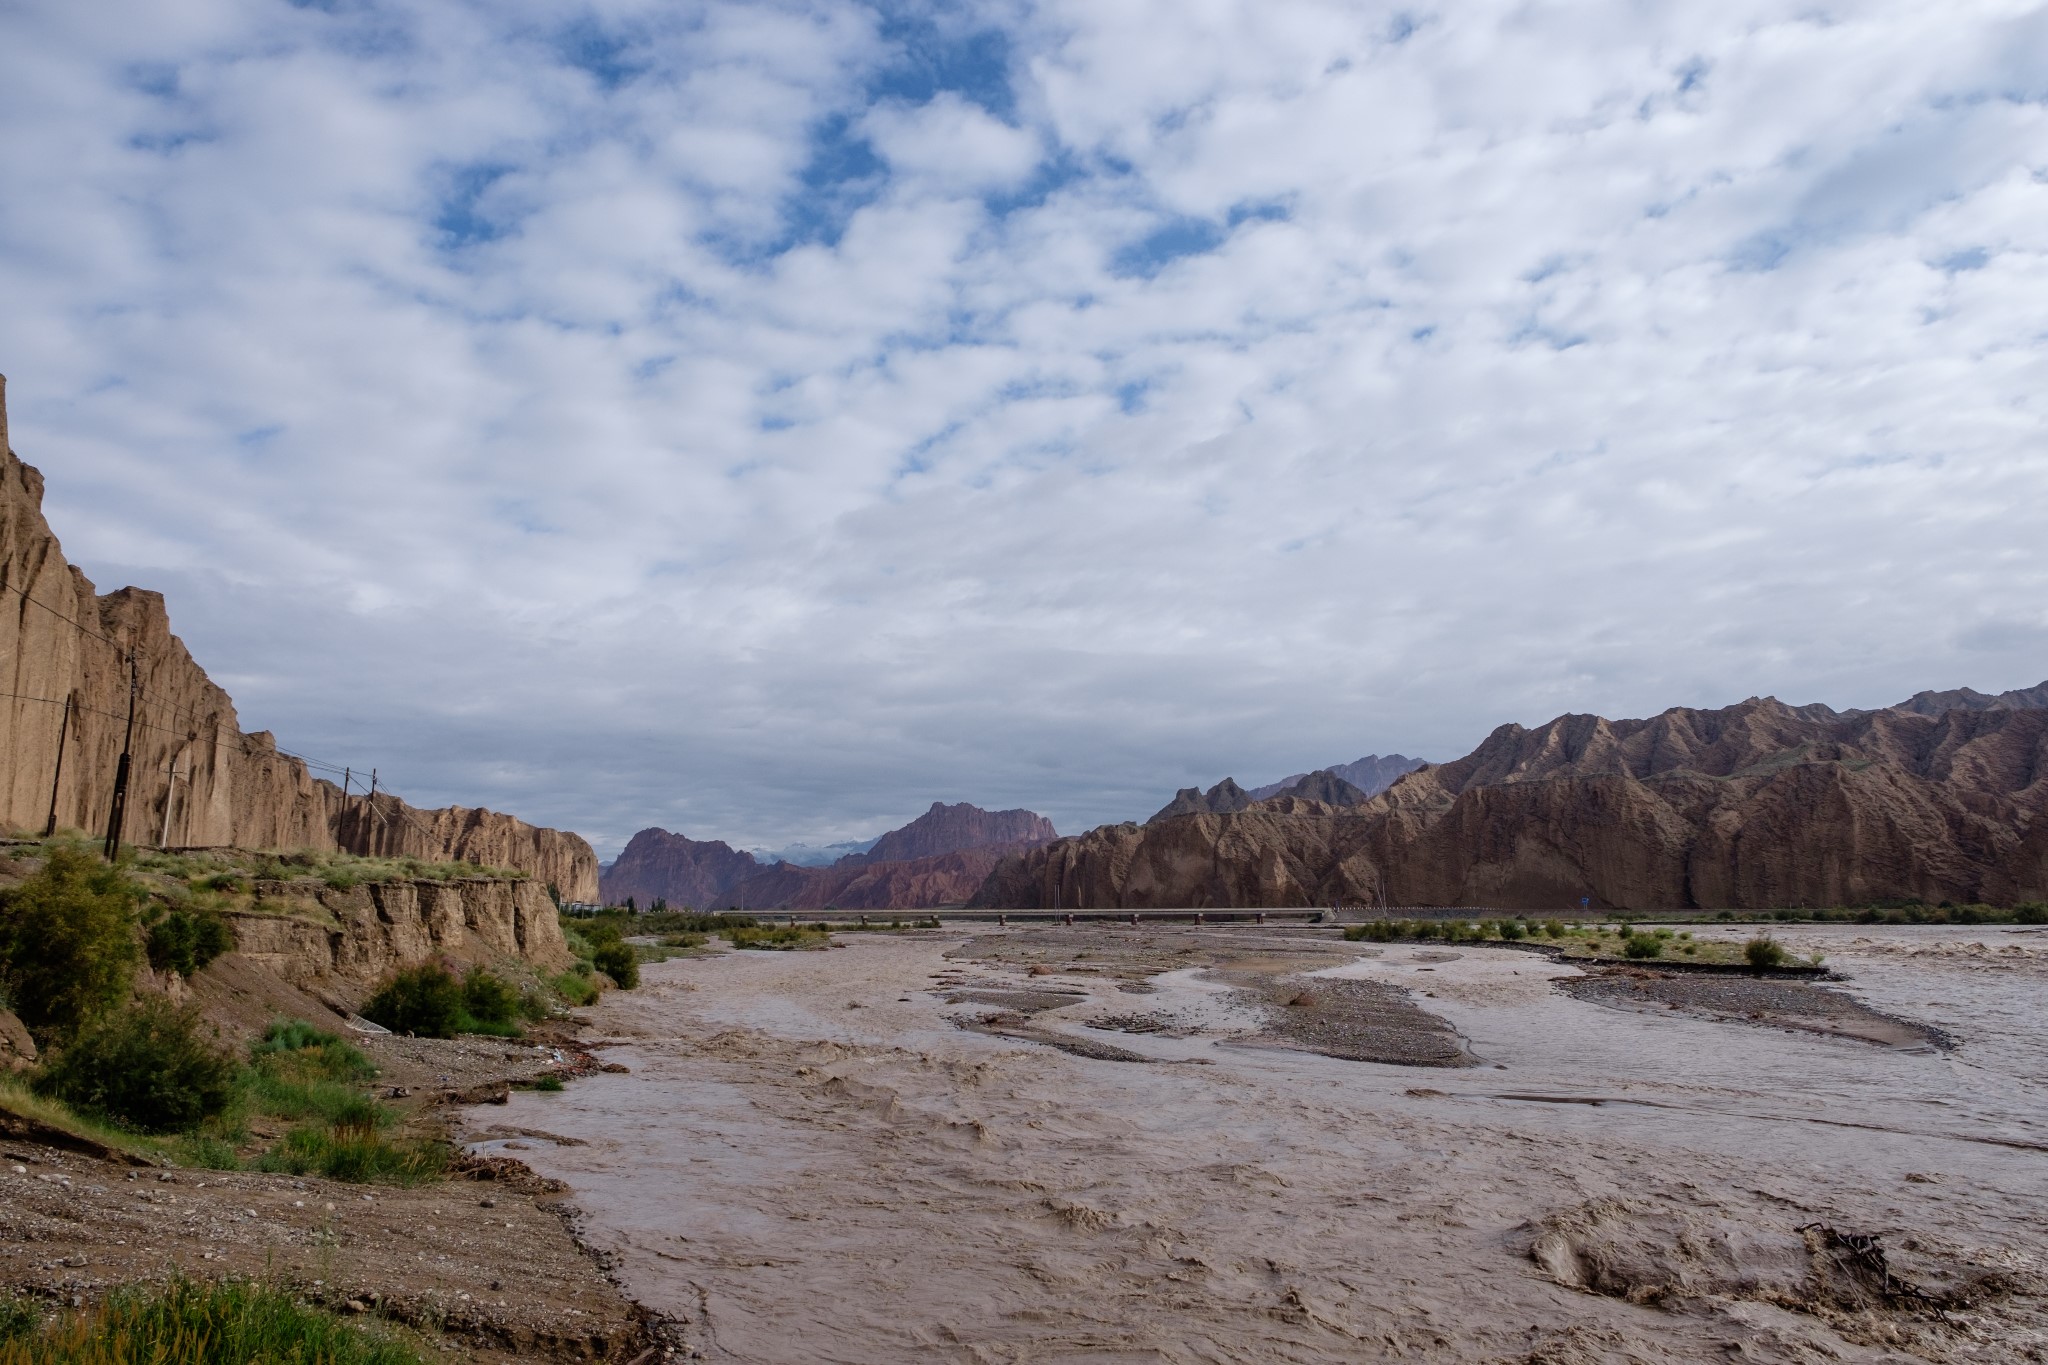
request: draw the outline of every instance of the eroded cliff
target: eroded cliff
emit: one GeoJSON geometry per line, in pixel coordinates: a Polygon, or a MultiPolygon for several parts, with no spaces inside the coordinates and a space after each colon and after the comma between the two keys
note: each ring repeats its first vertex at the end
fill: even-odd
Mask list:
{"type": "Polygon", "coordinates": [[[0,828],[41,831],[53,817],[57,826],[101,832],[107,827],[128,712],[133,657],[137,716],[125,839],[187,847],[306,848],[473,862],[522,870],[568,899],[596,899],[598,862],[588,844],[575,834],[532,826],[507,814],[458,807],[420,811],[393,797],[346,797],[334,784],[313,778],[302,761],[279,753],[270,734],[242,732],[231,698],[214,684],[173,633],[161,595],[130,587],[103,595],[68,561],[42,513],[43,477],[7,446],[4,378],[0,378],[0,694],[0,828]]]}
{"type": "Polygon", "coordinates": [[[1465,759],[1412,772],[1366,804],[1348,809],[1283,795],[1233,812],[1200,812],[1101,828],[1003,862],[972,902],[987,907],[1281,906],[1326,904],[1546,908],[1739,908],[1852,905],[1891,900],[2014,904],[2048,897],[2048,711],[2011,704],[1924,714],[1909,708],[1848,714],[1754,698],[1721,710],[1676,709],[1639,722],[1567,715],[1541,727],[1502,726],[1465,759]]]}

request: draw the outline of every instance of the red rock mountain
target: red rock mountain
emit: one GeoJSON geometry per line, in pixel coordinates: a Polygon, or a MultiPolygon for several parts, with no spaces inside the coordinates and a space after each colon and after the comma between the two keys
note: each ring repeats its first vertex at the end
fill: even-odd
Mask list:
{"type": "Polygon", "coordinates": [[[829,867],[804,867],[780,861],[763,867],[750,853],[735,850],[721,841],[702,842],[655,828],[640,831],[601,876],[603,900],[620,905],[630,896],[644,909],[659,897],[673,906],[703,909],[917,909],[965,902],[980,886],[1003,857],[1037,847],[1057,836],[1047,819],[1028,810],[986,811],[967,803],[935,803],[923,816],[883,836],[868,853],[848,855],[829,867]]]}
{"type": "Polygon", "coordinates": [[[1284,794],[1231,813],[1194,812],[1143,825],[1106,826],[1005,861],[975,896],[977,906],[1131,907],[1368,904],[1536,909],[1576,907],[1583,896],[1598,908],[1754,908],[1858,904],[1893,899],[2011,904],[2048,898],[2048,712],[2026,702],[2048,693],[2036,689],[1989,698],[1969,692],[1958,706],[1924,712],[1933,693],[1884,711],[1843,713],[1760,698],[1717,710],[1674,709],[1643,721],[1568,714],[1536,729],[1503,725],[1466,758],[1414,771],[1362,806],[1348,809],[1284,794]]]}
{"type": "Polygon", "coordinates": [[[986,811],[966,802],[948,805],[935,801],[927,812],[905,826],[885,834],[865,853],[847,855],[834,865],[841,867],[862,866],[929,858],[964,850],[1010,845],[1034,845],[1049,842],[1058,836],[1054,827],[1045,817],[1026,809],[986,811]]]}
{"type": "Polygon", "coordinates": [[[53,813],[57,826],[103,833],[111,817],[113,779],[126,727],[130,652],[136,661],[140,692],[124,838],[180,846],[306,849],[472,862],[524,870],[568,899],[590,899],[597,891],[597,860],[589,845],[574,833],[538,827],[499,812],[461,807],[421,811],[390,795],[371,801],[312,777],[303,761],[280,753],[268,732],[243,732],[229,694],[213,682],[171,630],[163,596],[129,586],[103,595],[68,561],[42,513],[43,476],[7,448],[4,379],[0,379],[0,694],[0,829],[42,832],[53,813]]]}

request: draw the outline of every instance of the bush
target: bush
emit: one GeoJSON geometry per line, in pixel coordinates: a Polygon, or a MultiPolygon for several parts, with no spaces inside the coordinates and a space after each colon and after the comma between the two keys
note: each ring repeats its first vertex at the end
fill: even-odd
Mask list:
{"type": "Polygon", "coordinates": [[[164,1286],[119,1291],[101,1308],[50,1315],[8,1313],[0,1333],[0,1360],[7,1365],[117,1365],[146,1361],[153,1365],[212,1365],[216,1362],[302,1362],[321,1365],[422,1365],[420,1356],[403,1345],[299,1302],[283,1290],[253,1283],[201,1283],[180,1278],[164,1286]]]}
{"type": "Polygon", "coordinates": [[[1501,937],[1506,941],[1517,941],[1527,937],[1530,928],[1521,921],[1514,920],[1502,921],[1499,927],[1501,937]]]}
{"type": "Polygon", "coordinates": [[[465,1017],[463,985],[445,967],[435,962],[401,970],[362,1006],[363,1016],[397,1033],[407,1033],[422,1037],[447,1038],[459,1031],[465,1017]]]}
{"type": "Polygon", "coordinates": [[[233,1063],[198,1038],[195,1015],[151,997],[84,1030],[48,1064],[33,1082],[37,1092],[140,1133],[189,1131],[227,1107],[235,1076],[233,1063]]]}
{"type": "Polygon", "coordinates": [[[493,1028],[516,1028],[522,1013],[522,1002],[518,993],[507,983],[478,965],[464,976],[462,987],[463,1007],[471,1022],[493,1028]]]}
{"type": "Polygon", "coordinates": [[[233,934],[226,920],[213,911],[174,908],[154,919],[148,928],[146,951],[151,966],[157,971],[175,971],[182,977],[188,978],[234,947],[233,934]]]}
{"type": "Polygon", "coordinates": [[[1654,934],[1644,933],[1627,935],[1622,941],[1622,949],[1627,958],[1639,960],[1655,958],[1662,955],[1664,945],[1663,940],[1654,934]]]}
{"type": "Polygon", "coordinates": [[[121,1002],[128,993],[137,956],[134,908],[140,895],[119,870],[73,849],[55,848],[38,873],[0,895],[0,979],[5,981],[14,1011],[40,1042],[61,1042],[121,1002]]]}
{"type": "Polygon", "coordinates": [[[581,1006],[589,1004],[599,996],[600,990],[595,984],[574,970],[562,973],[549,983],[558,996],[571,1006],[581,1006]]]}
{"type": "Polygon", "coordinates": [[[623,989],[633,989],[639,984],[639,971],[637,957],[630,946],[614,939],[598,945],[592,957],[593,965],[623,989]]]}
{"type": "Polygon", "coordinates": [[[1750,966],[1759,970],[1778,967],[1786,961],[1786,953],[1782,946],[1768,936],[1759,936],[1749,940],[1744,947],[1744,956],[1750,966]]]}

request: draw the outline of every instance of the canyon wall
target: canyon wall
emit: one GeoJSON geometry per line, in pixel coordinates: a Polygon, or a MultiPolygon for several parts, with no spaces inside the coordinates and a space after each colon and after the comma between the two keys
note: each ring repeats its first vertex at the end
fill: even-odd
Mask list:
{"type": "Polygon", "coordinates": [[[1101,828],[1004,861],[974,897],[978,907],[1148,908],[1315,905],[1466,906],[1512,909],[1668,909],[1855,905],[1889,901],[2013,904],[2048,899],[2048,711],[2022,704],[2037,690],[2004,694],[2003,704],[1924,712],[1925,698],[1887,711],[1842,713],[1759,698],[1716,711],[1679,708],[1640,722],[1567,715],[1535,729],[1504,725],[1464,759],[1415,771],[1360,807],[1280,796],[1233,811],[1199,811],[1101,828]]]}
{"type": "Polygon", "coordinates": [[[4,377],[0,382],[0,707],[0,829],[41,832],[54,811],[57,827],[103,833],[109,821],[116,768],[128,717],[131,654],[137,683],[136,724],[124,839],[132,842],[393,854],[435,861],[470,861],[524,871],[569,899],[596,899],[598,861],[579,835],[534,827],[502,813],[457,807],[422,811],[382,795],[375,806],[311,775],[302,761],[279,753],[270,734],[242,732],[233,704],[171,632],[162,595],[130,587],[103,595],[68,561],[42,513],[43,478],[7,446],[4,377]]]}

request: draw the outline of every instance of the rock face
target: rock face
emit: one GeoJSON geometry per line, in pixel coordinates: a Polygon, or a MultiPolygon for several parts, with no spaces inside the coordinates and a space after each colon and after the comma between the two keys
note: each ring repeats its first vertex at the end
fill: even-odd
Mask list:
{"type": "Polygon", "coordinates": [[[400,880],[335,890],[313,882],[258,882],[256,888],[259,906],[268,901],[274,909],[231,914],[237,956],[310,993],[351,1008],[390,973],[438,957],[461,963],[485,963],[502,956],[519,957],[546,971],[562,971],[572,963],[552,901],[536,881],[476,878],[453,881],[400,880]]]}
{"type": "Polygon", "coordinates": [[[171,632],[162,596],[131,587],[103,595],[65,557],[41,510],[43,478],[6,448],[4,380],[0,380],[0,612],[0,690],[13,695],[0,703],[0,828],[41,832],[54,811],[57,826],[103,833],[109,821],[114,775],[126,725],[132,652],[138,689],[134,751],[124,839],[181,846],[337,850],[477,862],[524,871],[569,899],[595,899],[597,858],[582,838],[481,809],[416,810],[394,797],[345,797],[334,784],[313,779],[303,762],[279,753],[269,733],[241,731],[233,704],[171,632]]]}
{"type": "Polygon", "coordinates": [[[1889,899],[2014,904],[2048,897],[2048,710],[2016,705],[2004,693],[2005,705],[1922,713],[1912,705],[1858,714],[1756,698],[1722,710],[1675,709],[1644,721],[1568,714],[1534,730],[1504,725],[1464,759],[1415,771],[1363,805],[1349,809],[1285,794],[1228,814],[1203,812],[1098,829],[1003,862],[972,902],[987,907],[1122,907],[1318,905],[1468,906],[1526,910],[1577,907],[1583,897],[1599,909],[1726,908],[1853,905],[1889,899]]]}
{"type": "Polygon", "coordinates": [[[883,835],[868,852],[847,855],[828,867],[807,867],[779,861],[764,867],[750,854],[720,841],[697,841],[659,829],[641,830],[602,875],[602,892],[606,903],[621,904],[630,896],[644,909],[659,897],[674,906],[711,910],[739,907],[752,911],[819,909],[918,909],[965,902],[1005,856],[1041,846],[1057,836],[1047,819],[1028,810],[986,811],[967,803],[935,804],[907,826],[883,835]]]}
{"type": "MultiPolygon", "coordinates": [[[[1404,775],[1426,765],[1424,760],[1394,754],[1385,756],[1369,755],[1347,764],[1337,765],[1325,770],[1362,791],[1368,797],[1378,794],[1404,775]]],[[[1251,789],[1250,794],[1254,799],[1263,800],[1283,793],[1312,774],[1296,774],[1271,784],[1251,789]]]]}

